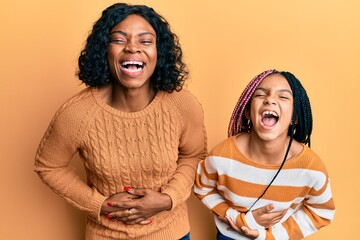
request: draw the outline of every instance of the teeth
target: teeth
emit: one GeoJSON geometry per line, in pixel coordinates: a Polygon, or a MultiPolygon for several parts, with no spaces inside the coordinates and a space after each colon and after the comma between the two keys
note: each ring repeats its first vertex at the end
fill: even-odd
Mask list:
{"type": "Polygon", "coordinates": [[[128,72],[131,72],[132,73],[141,71],[141,69],[139,68],[135,68],[137,69],[124,69],[128,72]]]}
{"type": "Polygon", "coordinates": [[[277,113],[273,111],[264,111],[262,114],[262,116],[267,115],[272,115],[276,117],[278,117],[277,113]]]}
{"type": "Polygon", "coordinates": [[[143,62],[133,61],[126,61],[128,62],[123,62],[122,65],[136,65],[143,66],[144,63],[143,62]]]}

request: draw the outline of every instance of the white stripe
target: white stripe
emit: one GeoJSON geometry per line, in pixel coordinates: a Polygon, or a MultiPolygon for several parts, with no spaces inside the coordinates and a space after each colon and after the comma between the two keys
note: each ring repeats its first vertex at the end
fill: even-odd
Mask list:
{"type": "Polygon", "coordinates": [[[212,209],[219,204],[223,202],[225,202],[225,201],[222,197],[221,195],[217,194],[212,194],[207,196],[201,200],[209,209],[212,209]]]}
{"type": "Polygon", "coordinates": [[[199,195],[206,195],[214,189],[212,188],[208,188],[202,187],[200,188],[195,185],[194,186],[194,193],[195,193],[199,195]]]}
{"type": "Polygon", "coordinates": [[[331,221],[332,221],[335,213],[335,210],[325,209],[320,209],[308,206],[306,206],[310,209],[317,215],[320,217],[327,219],[331,221]]]}
{"type": "Polygon", "coordinates": [[[298,225],[304,237],[305,237],[317,231],[317,230],[308,216],[301,210],[300,210],[293,214],[293,218],[298,225]]]}
{"type": "MultiPolygon", "coordinates": [[[[272,170],[254,167],[229,158],[216,156],[209,156],[205,161],[205,167],[208,173],[218,173],[218,175],[227,175],[233,178],[238,179],[242,181],[259,184],[267,185],[271,180],[276,173],[277,169],[272,170]]],[[[288,186],[301,187],[306,186],[313,187],[317,190],[321,188],[325,184],[326,180],[326,176],[323,172],[314,170],[304,169],[296,168],[298,169],[283,169],[279,174],[273,184],[277,186],[288,186]]]]}
{"type": "Polygon", "coordinates": [[[200,179],[201,183],[209,186],[214,186],[212,187],[216,186],[216,181],[212,180],[208,178],[207,177],[205,174],[203,169],[202,168],[201,161],[198,165],[197,171],[197,175],[201,176],[200,177],[200,179]]]}
{"type": "MultiPolygon", "coordinates": [[[[224,198],[230,201],[236,206],[242,206],[247,208],[247,209],[258,199],[256,198],[246,197],[237,195],[229,190],[226,186],[220,185],[216,189],[224,191],[224,198]]],[[[304,198],[302,197],[298,197],[300,198],[295,198],[290,201],[286,202],[280,202],[272,200],[269,200],[262,198],[254,205],[253,210],[265,206],[269,204],[274,204],[275,209],[272,211],[276,211],[283,210],[288,208],[293,204],[298,204],[302,202],[304,198]]]]}
{"type": "Polygon", "coordinates": [[[309,204],[322,204],[327,202],[332,198],[332,194],[330,184],[330,182],[329,181],[325,190],[321,195],[317,196],[310,196],[309,200],[308,201],[309,204]]]}
{"type": "Polygon", "coordinates": [[[279,223],[277,224],[272,228],[272,232],[273,234],[275,239],[280,240],[288,239],[290,238],[287,231],[286,230],[283,226],[283,225],[279,223]]]}
{"type": "Polygon", "coordinates": [[[212,180],[208,178],[207,178],[205,174],[201,174],[200,179],[202,183],[209,186],[214,186],[212,187],[216,186],[216,181],[212,180]]]}

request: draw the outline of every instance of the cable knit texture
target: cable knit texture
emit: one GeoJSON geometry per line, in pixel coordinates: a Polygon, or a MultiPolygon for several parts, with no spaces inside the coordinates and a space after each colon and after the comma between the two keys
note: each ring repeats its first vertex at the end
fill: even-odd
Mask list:
{"type": "Polygon", "coordinates": [[[151,103],[143,110],[136,112],[121,112],[111,107],[102,101],[99,90],[95,88],[87,88],[66,102],[55,114],[40,144],[36,155],[35,170],[43,181],[53,190],[79,209],[87,213],[86,239],[137,239],[145,240],[149,239],[164,240],[178,239],[190,231],[189,225],[186,201],[190,195],[198,162],[206,157],[206,137],[202,107],[196,98],[187,90],[171,93],[159,92],[151,103]],[[125,225],[121,222],[110,220],[100,215],[101,205],[107,197],[123,191],[124,186],[153,189],[169,195],[172,201],[172,209],[158,214],[152,217],[152,224],[146,225],[125,225]],[[76,152],[80,155],[85,167],[87,178],[87,183],[83,182],[69,166],[70,160],[76,152]]]}
{"type": "MultiPolygon", "coordinates": [[[[214,214],[223,217],[228,216],[239,227],[244,226],[259,230],[259,239],[289,239],[294,240],[301,239],[316,232],[321,228],[329,224],[333,219],[335,212],[334,202],[332,196],[329,177],[323,162],[309,147],[305,146],[302,152],[296,157],[285,162],[283,168],[266,193],[254,206],[252,210],[265,206],[272,203],[275,207],[274,211],[288,209],[286,215],[274,226],[266,229],[257,223],[253,217],[251,211],[247,212],[264,190],[280,167],[276,165],[265,165],[257,163],[243,155],[236,146],[236,137],[232,136],[215,147],[209,154],[207,158],[199,163],[194,191],[197,196],[214,214]]],[[[235,239],[249,239],[234,231],[229,229],[229,225],[215,217],[216,226],[222,234],[235,239]]]]}

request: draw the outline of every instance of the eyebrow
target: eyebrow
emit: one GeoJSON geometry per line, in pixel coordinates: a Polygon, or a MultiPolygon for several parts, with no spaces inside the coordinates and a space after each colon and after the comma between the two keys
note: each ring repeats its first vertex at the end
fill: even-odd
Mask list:
{"type": "MultiPolygon", "coordinates": [[[[280,92],[286,92],[292,95],[294,94],[289,90],[287,89],[281,89],[277,91],[280,92]]],[[[260,90],[266,92],[268,91],[268,89],[261,87],[257,87],[255,90],[255,91],[260,90]]]]}
{"type": "MultiPolygon", "coordinates": [[[[111,31],[110,35],[117,33],[125,36],[128,36],[127,33],[124,32],[120,30],[117,30],[112,32],[111,31]]],[[[151,32],[140,32],[142,33],[138,34],[138,36],[151,35],[155,37],[156,37],[155,34],[154,34],[151,32]]]]}

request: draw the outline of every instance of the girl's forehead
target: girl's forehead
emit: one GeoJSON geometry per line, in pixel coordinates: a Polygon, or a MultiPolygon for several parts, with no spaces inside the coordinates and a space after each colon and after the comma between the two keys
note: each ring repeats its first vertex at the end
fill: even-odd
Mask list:
{"type": "Polygon", "coordinates": [[[264,78],[258,86],[258,87],[269,88],[279,88],[290,89],[290,86],[288,82],[285,77],[279,74],[272,74],[264,78]]]}

